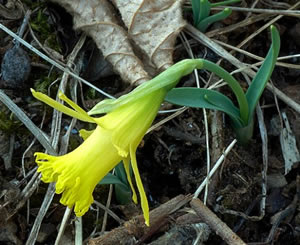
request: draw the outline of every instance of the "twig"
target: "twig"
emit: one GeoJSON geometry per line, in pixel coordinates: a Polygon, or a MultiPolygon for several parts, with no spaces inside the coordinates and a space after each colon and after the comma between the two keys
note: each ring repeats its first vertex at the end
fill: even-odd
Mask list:
{"type": "Polygon", "coordinates": [[[204,222],[208,224],[210,228],[216,232],[227,244],[234,245],[246,245],[236,233],[235,233],[222,221],[207,207],[197,198],[193,198],[190,204],[197,214],[204,222]]]}
{"type": "Polygon", "coordinates": [[[294,214],[296,210],[298,201],[299,201],[300,189],[300,178],[299,174],[296,178],[296,182],[297,190],[293,200],[291,204],[290,204],[283,210],[279,212],[273,216],[274,218],[273,224],[268,236],[265,242],[259,242],[249,243],[249,245],[264,245],[271,244],[273,239],[274,239],[275,234],[278,227],[284,219],[294,214]]]}
{"type": "MultiPolygon", "coordinates": [[[[260,0],[255,0],[251,5],[250,10],[252,9],[256,9],[255,8],[257,4],[260,0]]],[[[251,11],[247,11],[246,19],[248,19],[252,14],[252,12],[251,11]]]]}
{"type": "MultiPolygon", "coordinates": [[[[213,163],[211,164],[211,168],[215,168],[215,164],[218,164],[218,160],[221,155],[223,154],[224,146],[224,136],[223,115],[220,111],[214,110],[210,110],[209,113],[210,122],[211,142],[211,160],[209,160],[213,163]]],[[[207,178],[210,180],[205,183],[209,182],[208,202],[210,203],[214,203],[215,199],[216,187],[217,189],[219,179],[217,175],[216,174],[210,178],[207,178]]]]}
{"type": "MultiPolygon", "coordinates": [[[[261,220],[260,216],[251,216],[243,212],[239,211],[238,211],[227,209],[226,208],[218,204],[214,206],[215,211],[220,213],[223,214],[228,214],[241,217],[242,218],[246,220],[256,222],[260,220],[261,220]]],[[[262,197],[260,196],[259,196],[260,198],[262,197]]]]}
{"type": "Polygon", "coordinates": [[[183,196],[185,195],[180,195],[176,197],[161,205],[150,212],[150,222],[151,226],[147,227],[145,224],[144,217],[140,215],[133,218],[129,221],[125,222],[124,225],[117,228],[111,231],[106,233],[98,238],[90,239],[88,243],[90,245],[103,245],[101,244],[109,245],[113,245],[120,244],[120,240],[124,244],[132,244],[133,238],[139,239],[143,237],[145,238],[147,233],[151,232],[156,227],[169,215],[175,212],[186,204],[191,200],[191,195],[183,196]]]}

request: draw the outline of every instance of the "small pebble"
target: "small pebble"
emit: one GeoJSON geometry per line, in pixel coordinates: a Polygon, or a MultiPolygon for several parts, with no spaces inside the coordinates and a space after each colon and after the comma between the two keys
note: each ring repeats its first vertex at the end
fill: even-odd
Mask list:
{"type": "Polygon", "coordinates": [[[7,88],[15,89],[19,88],[23,88],[25,84],[23,83],[27,80],[31,70],[30,59],[28,55],[22,48],[20,45],[15,45],[15,46],[8,50],[6,52],[3,58],[1,66],[1,72],[2,76],[0,82],[0,87],[7,88]]]}

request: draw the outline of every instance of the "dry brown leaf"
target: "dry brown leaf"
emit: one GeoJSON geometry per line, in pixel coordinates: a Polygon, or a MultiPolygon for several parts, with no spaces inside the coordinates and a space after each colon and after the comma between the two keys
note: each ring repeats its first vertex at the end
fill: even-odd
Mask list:
{"type": "Polygon", "coordinates": [[[85,32],[94,39],[98,47],[102,51],[104,56],[113,66],[116,71],[121,75],[122,79],[132,84],[137,83],[141,83],[151,78],[145,70],[141,60],[148,64],[154,64],[155,68],[163,70],[172,65],[172,55],[176,38],[179,32],[186,23],[182,18],[181,7],[183,0],[134,0],[130,1],[126,0],[115,0],[114,3],[121,13],[124,22],[128,29],[128,33],[119,23],[115,16],[117,16],[109,2],[105,0],[51,0],[58,3],[74,16],[74,28],[85,32]],[[138,58],[134,50],[140,50],[144,53],[138,58]],[[137,47],[132,48],[131,43],[135,44],[137,47]],[[144,60],[145,55],[150,61],[144,60]],[[132,43],[129,37],[134,41],[132,43]]]}
{"type": "Polygon", "coordinates": [[[122,79],[133,84],[133,83],[146,81],[150,78],[144,69],[141,62],[134,53],[129,41],[126,31],[121,26],[117,24],[117,21],[114,15],[112,6],[105,0],[53,0],[51,1],[56,2],[65,8],[74,18],[74,28],[83,31],[93,38],[97,46],[102,52],[104,56],[113,66],[116,71],[121,75],[122,79]]]}
{"type": "Polygon", "coordinates": [[[173,58],[172,56],[175,42],[178,34],[185,24],[185,22],[182,17],[182,7],[183,0],[112,0],[121,13],[123,21],[128,29],[128,33],[135,43],[148,57],[151,63],[153,63],[158,69],[163,70],[167,69],[171,65],[173,64],[173,58]]]}

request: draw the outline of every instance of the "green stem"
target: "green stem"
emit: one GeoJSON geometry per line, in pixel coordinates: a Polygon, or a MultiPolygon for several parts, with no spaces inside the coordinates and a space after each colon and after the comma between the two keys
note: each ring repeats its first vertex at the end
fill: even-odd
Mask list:
{"type": "Polygon", "coordinates": [[[225,70],[219,66],[211,62],[206,60],[202,60],[203,62],[203,69],[209,70],[209,71],[213,72],[225,81],[230,87],[233,91],[237,99],[239,106],[240,112],[240,116],[245,125],[247,125],[248,121],[248,116],[249,112],[248,103],[245,95],[240,85],[235,78],[231,75],[225,70]]]}
{"type": "Polygon", "coordinates": [[[239,144],[244,146],[248,144],[253,135],[254,124],[254,120],[253,117],[247,126],[241,127],[233,122],[232,125],[233,128],[235,132],[236,136],[237,139],[239,144]]]}

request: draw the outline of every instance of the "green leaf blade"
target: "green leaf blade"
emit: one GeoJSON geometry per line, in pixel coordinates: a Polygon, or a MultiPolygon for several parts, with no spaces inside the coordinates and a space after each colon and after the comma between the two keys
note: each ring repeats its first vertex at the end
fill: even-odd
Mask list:
{"type": "Polygon", "coordinates": [[[115,184],[122,185],[126,186],[118,177],[110,173],[108,173],[99,183],[100,185],[109,184],[115,184]]]}
{"type": "Polygon", "coordinates": [[[200,4],[200,0],[191,0],[193,14],[194,26],[196,26],[199,21],[200,4]]]}
{"type": "Polygon", "coordinates": [[[267,55],[262,65],[254,78],[247,91],[246,96],[249,106],[249,115],[248,122],[253,116],[253,114],[256,106],[260,98],[267,83],[270,78],[275,66],[276,61],[279,53],[280,47],[280,38],[279,33],[275,26],[271,26],[271,31],[272,43],[267,55]]]}
{"type": "Polygon", "coordinates": [[[226,96],[217,91],[199,88],[175,88],[168,92],[165,101],[173,104],[197,108],[202,108],[222,111],[230,116],[231,119],[240,125],[242,125],[242,122],[238,108],[236,108],[231,100],[226,96]]]}

